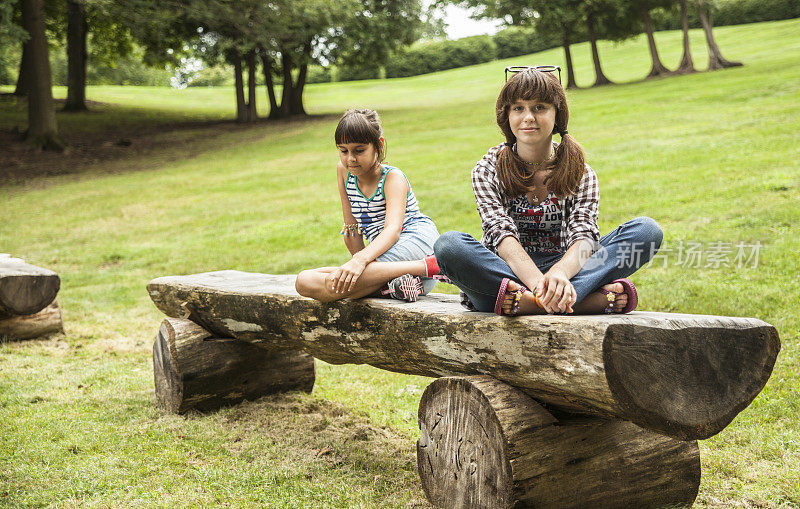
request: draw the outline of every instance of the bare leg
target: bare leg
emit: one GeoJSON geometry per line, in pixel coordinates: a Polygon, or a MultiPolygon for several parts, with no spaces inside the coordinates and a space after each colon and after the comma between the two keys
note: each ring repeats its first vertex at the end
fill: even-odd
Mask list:
{"type": "MultiPolygon", "coordinates": [[[[587,296],[579,303],[573,307],[575,314],[598,314],[603,312],[608,302],[606,295],[599,292],[593,292],[587,296]]],[[[536,304],[533,294],[527,291],[520,300],[519,315],[542,314],[546,312],[536,304]]],[[[623,286],[619,283],[603,285],[603,289],[617,293],[614,305],[614,312],[620,312],[627,304],[627,295],[623,291],[623,286]]],[[[502,306],[504,313],[508,314],[513,304],[513,296],[509,293],[518,289],[521,285],[511,280],[508,285],[508,289],[502,306]]]]}
{"type": "Polygon", "coordinates": [[[424,260],[416,260],[412,261],[384,262],[375,261],[368,264],[358,279],[352,290],[336,294],[332,289],[331,281],[327,277],[339,267],[326,267],[302,271],[298,276],[296,282],[296,289],[300,295],[327,302],[348,298],[356,299],[370,295],[381,289],[385,284],[396,277],[406,274],[421,276],[426,276],[426,268],[424,260]]]}

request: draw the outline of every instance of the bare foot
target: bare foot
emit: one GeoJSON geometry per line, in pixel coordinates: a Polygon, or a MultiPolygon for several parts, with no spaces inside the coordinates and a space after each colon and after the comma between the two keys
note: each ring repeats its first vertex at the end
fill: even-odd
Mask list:
{"type": "MultiPolygon", "coordinates": [[[[528,290],[521,296],[518,313],[518,315],[540,314],[545,314],[545,311],[536,304],[533,293],[528,290]]],[[[513,292],[519,289],[522,285],[510,280],[507,286],[507,288],[502,305],[503,313],[507,315],[510,314],[514,301],[514,296],[513,292]]]]}

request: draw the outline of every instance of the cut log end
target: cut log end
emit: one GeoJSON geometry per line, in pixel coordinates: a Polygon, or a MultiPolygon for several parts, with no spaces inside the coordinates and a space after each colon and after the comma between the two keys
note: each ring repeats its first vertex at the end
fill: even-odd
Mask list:
{"type": "Polygon", "coordinates": [[[691,506],[698,493],[700,481],[699,449],[696,441],[680,441],[647,431],[629,422],[591,418],[574,418],[557,421],[532,399],[517,389],[486,376],[441,378],[433,382],[422,396],[419,410],[420,438],[417,445],[419,474],[427,497],[434,507],[451,508],[484,507],[488,508],[537,507],[582,508],[691,506]]]}
{"type": "Polygon", "coordinates": [[[293,391],[312,391],[315,379],[315,369],[314,358],[306,353],[295,351],[274,352],[243,341],[225,338],[217,338],[197,324],[185,319],[166,318],[159,329],[153,349],[154,378],[157,407],[170,412],[183,413],[192,409],[207,411],[274,393],[293,391]]]}
{"type": "Polygon", "coordinates": [[[509,507],[512,496],[512,485],[511,466],[502,447],[502,430],[499,423],[492,413],[484,395],[463,378],[440,378],[426,390],[419,407],[419,422],[421,434],[417,444],[418,468],[423,488],[429,500],[436,507],[471,507],[494,508],[509,507]]]}
{"type": "Polygon", "coordinates": [[[771,375],[780,347],[777,331],[773,327],[766,325],[732,332],[725,328],[699,328],[659,329],[630,325],[613,325],[608,328],[603,347],[604,361],[609,388],[618,404],[624,409],[624,416],[644,426],[680,439],[703,439],[714,435],[726,427],[738,413],[748,406],[763,388],[771,375]]]}
{"type": "Polygon", "coordinates": [[[49,305],[55,299],[60,287],[60,278],[56,273],[50,270],[27,264],[21,259],[3,256],[0,260],[0,318],[16,315],[31,315],[40,311],[49,305]]]}

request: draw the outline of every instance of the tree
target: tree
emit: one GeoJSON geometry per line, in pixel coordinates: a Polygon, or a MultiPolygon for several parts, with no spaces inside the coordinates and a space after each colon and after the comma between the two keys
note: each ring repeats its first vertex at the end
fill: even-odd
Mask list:
{"type": "Polygon", "coordinates": [[[683,53],[678,69],[674,72],[681,74],[686,74],[695,72],[694,63],[691,54],[689,39],[688,3],[688,0],[680,0],[683,53]]]}
{"type": "Polygon", "coordinates": [[[533,5],[539,15],[535,20],[536,31],[546,37],[550,36],[559,41],[564,51],[566,64],[567,88],[577,88],[570,46],[574,43],[584,38],[586,34],[582,27],[582,14],[579,7],[581,0],[565,0],[557,3],[551,0],[537,0],[533,5]]]}
{"type": "Polygon", "coordinates": [[[67,0],[67,50],[68,71],[67,78],[68,88],[67,99],[64,107],[64,111],[86,111],[86,76],[88,56],[87,49],[88,26],[85,5],[77,0],[67,0]]]}
{"type": "Polygon", "coordinates": [[[724,68],[742,66],[742,62],[729,61],[723,57],[720,50],[713,37],[713,23],[711,7],[703,2],[705,0],[696,0],[698,12],[705,35],[707,43],[709,55],[709,70],[716,70],[724,68]]]}
{"type": "MultiPolygon", "coordinates": [[[[668,5],[664,2],[660,2],[665,5],[657,5],[657,0],[634,0],[634,4],[640,14],[647,40],[651,58],[651,69],[647,76],[649,78],[668,75],[672,72],[664,66],[660,59],[655,40],[653,27],[649,11],[655,7],[662,7],[668,5]]],[[[673,1],[669,0],[669,4],[673,1]]]]}
{"type": "Polygon", "coordinates": [[[29,36],[27,43],[28,56],[25,71],[29,80],[28,95],[28,117],[29,123],[26,138],[31,145],[44,149],[61,151],[64,147],[63,142],[58,138],[54,104],[52,95],[48,48],[45,32],[45,24],[43,0],[22,0],[22,16],[23,26],[29,36]]]}

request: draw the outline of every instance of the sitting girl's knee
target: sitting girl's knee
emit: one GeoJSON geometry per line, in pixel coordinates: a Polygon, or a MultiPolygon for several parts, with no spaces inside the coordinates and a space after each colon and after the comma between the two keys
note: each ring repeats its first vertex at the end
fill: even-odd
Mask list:
{"type": "Polygon", "coordinates": [[[314,270],[304,270],[299,273],[296,278],[295,287],[298,294],[305,297],[314,297],[313,293],[313,288],[312,283],[314,270]]]}
{"type": "Polygon", "coordinates": [[[458,247],[462,242],[463,232],[449,231],[440,235],[434,245],[434,253],[438,261],[451,258],[458,249],[458,247]]]}
{"type": "Polygon", "coordinates": [[[646,216],[636,217],[633,221],[638,230],[641,241],[653,245],[657,250],[661,246],[663,239],[663,231],[657,222],[651,218],[646,216]]]}

